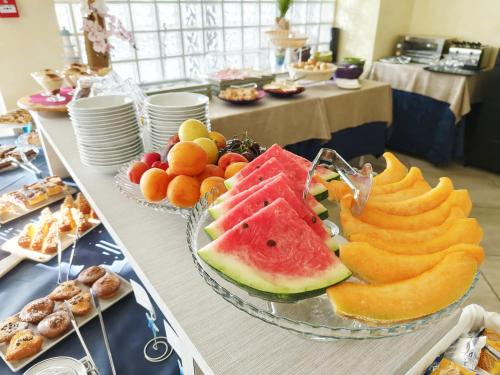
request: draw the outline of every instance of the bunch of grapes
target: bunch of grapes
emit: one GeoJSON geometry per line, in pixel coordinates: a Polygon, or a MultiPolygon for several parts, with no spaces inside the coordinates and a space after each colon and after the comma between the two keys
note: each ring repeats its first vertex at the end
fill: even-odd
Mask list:
{"type": "Polygon", "coordinates": [[[226,146],[220,150],[220,156],[228,152],[232,152],[240,154],[246,158],[249,162],[258,156],[263,152],[262,147],[252,139],[246,134],[240,138],[234,137],[226,141],[226,146]]]}

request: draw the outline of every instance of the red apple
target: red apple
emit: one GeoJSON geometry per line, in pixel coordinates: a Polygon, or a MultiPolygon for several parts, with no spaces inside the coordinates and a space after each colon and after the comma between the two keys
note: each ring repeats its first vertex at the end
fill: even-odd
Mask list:
{"type": "Polygon", "coordinates": [[[149,167],[146,163],[142,162],[134,162],[129,168],[127,174],[129,179],[132,183],[139,184],[143,173],[149,169],[149,167]]]}
{"type": "Polygon", "coordinates": [[[168,143],[170,144],[174,144],[180,142],[180,139],[178,135],[176,134],[174,135],[172,135],[169,139],[168,143]]]}
{"type": "Polygon", "coordinates": [[[152,167],[152,164],[157,161],[161,161],[161,157],[159,153],[153,152],[149,153],[145,153],[142,158],[142,161],[148,165],[148,167],[152,167]]]}
{"type": "Polygon", "coordinates": [[[248,160],[243,156],[239,154],[232,152],[228,152],[221,156],[218,161],[218,166],[225,170],[229,164],[231,164],[237,162],[248,162],[248,160]]]}
{"type": "Polygon", "coordinates": [[[167,162],[155,161],[152,165],[153,168],[158,168],[166,171],[167,170],[169,166],[167,162]]]}

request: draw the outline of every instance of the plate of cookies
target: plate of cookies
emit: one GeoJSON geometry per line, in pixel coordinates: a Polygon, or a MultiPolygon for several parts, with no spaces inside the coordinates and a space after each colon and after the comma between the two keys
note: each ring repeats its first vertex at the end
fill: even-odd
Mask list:
{"type": "Polygon", "coordinates": [[[79,328],[97,316],[97,311],[93,303],[90,291],[91,287],[96,293],[103,311],[110,307],[132,292],[132,288],[128,281],[108,270],[103,266],[92,266],[83,270],[76,279],[61,283],[49,294],[29,302],[16,314],[9,317],[4,317],[0,322],[0,356],[14,373],[19,371],[73,332],[70,314],[74,317],[79,328]]]}
{"type": "Polygon", "coordinates": [[[53,213],[48,206],[41,211],[39,218],[35,223],[29,222],[23,229],[19,235],[12,238],[1,245],[0,249],[12,254],[0,261],[0,278],[12,269],[24,259],[28,259],[39,262],[47,262],[52,259],[57,255],[58,245],[62,252],[74,243],[78,234],[80,238],[87,234],[101,223],[98,219],[94,211],[82,193],[78,193],[75,200],[71,195],[67,195],[60,207],[59,211],[53,213]]]}
{"type": "Polygon", "coordinates": [[[64,198],[69,194],[74,194],[78,190],[65,184],[63,180],[57,176],[51,176],[30,185],[26,185],[20,189],[6,193],[0,196],[0,224],[4,224],[51,204],[64,198]]]}

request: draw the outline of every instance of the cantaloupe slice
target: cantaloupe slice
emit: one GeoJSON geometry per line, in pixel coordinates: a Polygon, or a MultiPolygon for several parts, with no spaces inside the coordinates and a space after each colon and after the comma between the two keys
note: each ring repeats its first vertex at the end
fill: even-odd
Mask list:
{"type": "Polygon", "coordinates": [[[331,201],[340,201],[341,199],[344,195],[352,193],[352,191],[346,183],[342,181],[338,180],[332,180],[328,182],[322,181],[323,185],[328,189],[328,199],[331,201]]]}
{"type": "Polygon", "coordinates": [[[359,233],[370,233],[377,239],[388,241],[394,241],[413,244],[414,243],[432,239],[447,232],[458,219],[463,219],[466,217],[462,209],[455,207],[452,208],[448,217],[443,223],[437,226],[416,230],[411,230],[389,229],[363,222],[353,215],[350,208],[352,196],[348,195],[341,200],[341,210],[340,215],[342,231],[346,238],[350,239],[352,234],[359,233]]]}
{"type": "Polygon", "coordinates": [[[350,236],[350,240],[358,242],[366,242],[376,247],[393,253],[413,255],[418,254],[428,254],[444,250],[449,247],[460,243],[475,244],[479,244],[483,236],[483,231],[476,219],[473,218],[457,219],[446,232],[436,237],[429,240],[411,243],[396,242],[396,239],[390,240],[383,240],[377,237],[375,232],[369,233],[357,233],[350,236]]]}
{"type": "Polygon", "coordinates": [[[472,203],[469,194],[467,190],[454,190],[443,203],[435,208],[421,214],[410,216],[403,216],[390,214],[370,207],[365,207],[361,214],[357,217],[364,222],[391,229],[412,230],[424,229],[442,224],[449,216],[451,208],[455,206],[461,208],[464,212],[465,216],[469,215],[472,207],[472,203]]]}
{"type": "MultiPolygon", "coordinates": [[[[372,187],[371,194],[373,195],[384,194],[388,194],[396,192],[411,187],[415,182],[420,181],[425,181],[420,169],[416,167],[411,167],[407,175],[401,180],[396,182],[382,185],[376,185],[372,187]]],[[[430,191],[430,185],[429,188],[430,191]]]]}
{"type": "Polygon", "coordinates": [[[394,254],[374,247],[367,243],[359,242],[352,242],[340,245],[340,259],[355,275],[365,281],[373,284],[390,283],[408,279],[419,275],[435,266],[438,263],[448,254],[462,251],[467,253],[474,257],[479,265],[484,261],[484,251],[481,246],[468,244],[458,244],[436,253],[420,255],[406,255],[394,254]]]}
{"type": "Polygon", "coordinates": [[[429,185],[426,181],[420,180],[422,181],[416,181],[413,185],[408,188],[397,191],[392,193],[382,194],[370,194],[369,198],[369,202],[392,202],[405,200],[420,196],[431,190],[429,185]]]}
{"type": "Polygon", "coordinates": [[[475,258],[464,252],[454,252],[447,255],[434,267],[416,277],[393,283],[378,285],[368,285],[346,282],[328,288],[327,292],[337,314],[369,321],[389,322],[402,321],[414,319],[434,313],[446,307],[462,297],[469,288],[477,271],[478,266],[475,258]]]}
{"type": "Polygon", "coordinates": [[[420,196],[402,201],[392,202],[376,202],[368,200],[366,207],[376,209],[388,213],[396,215],[407,216],[419,214],[430,210],[440,205],[450,195],[453,190],[453,183],[448,177],[442,177],[435,188],[420,196]]]}
{"type": "Polygon", "coordinates": [[[374,177],[373,182],[373,186],[378,186],[393,183],[400,181],[407,175],[408,171],[407,167],[399,161],[399,160],[395,155],[390,152],[384,152],[383,156],[386,162],[386,166],[385,170],[378,175],[374,177]]]}

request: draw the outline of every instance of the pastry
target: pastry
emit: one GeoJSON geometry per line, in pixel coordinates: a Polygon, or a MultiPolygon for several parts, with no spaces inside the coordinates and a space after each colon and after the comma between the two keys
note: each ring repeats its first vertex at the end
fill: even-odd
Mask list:
{"type": "Polygon", "coordinates": [[[56,301],[63,301],[68,299],[74,296],[79,293],[80,293],[81,289],[77,286],[74,280],[70,280],[62,283],[55,288],[48,296],[51,300],[56,301]]]}
{"type": "Polygon", "coordinates": [[[23,192],[28,204],[32,206],[33,206],[44,201],[48,199],[48,197],[47,193],[42,185],[38,183],[28,185],[23,188],[23,192]]]}
{"type": "Polygon", "coordinates": [[[6,159],[0,159],[0,171],[1,171],[5,169],[10,168],[12,166],[12,162],[10,160],[6,159]]]}
{"type": "Polygon", "coordinates": [[[0,146],[0,159],[5,158],[9,152],[13,151],[17,147],[13,146],[0,146]]]}
{"type": "Polygon", "coordinates": [[[33,120],[31,116],[27,110],[21,109],[17,109],[0,116],[0,124],[24,124],[32,122],[33,120]]]}
{"type": "Polygon", "coordinates": [[[42,250],[44,240],[48,233],[49,229],[52,224],[56,220],[52,214],[49,207],[43,209],[33,237],[31,244],[31,249],[37,251],[42,250]]]}
{"type": "Polygon", "coordinates": [[[35,334],[31,329],[27,329],[16,333],[12,338],[8,347],[5,357],[7,361],[13,361],[22,359],[28,357],[32,356],[40,351],[43,343],[43,338],[39,335],[35,334]]]}
{"type": "Polygon", "coordinates": [[[72,207],[71,211],[73,218],[75,221],[77,229],[80,234],[84,233],[92,227],[92,225],[89,221],[87,216],[77,209],[72,207]]]}
{"type": "Polygon", "coordinates": [[[44,297],[35,300],[25,305],[19,314],[19,317],[22,321],[35,324],[42,320],[45,317],[53,312],[54,308],[54,303],[50,298],[44,297]]]}
{"type": "Polygon", "coordinates": [[[120,288],[121,282],[120,278],[114,274],[107,272],[104,276],[98,279],[92,286],[92,288],[95,292],[98,297],[104,299],[108,299],[114,297],[120,288]]]}
{"type": "Polygon", "coordinates": [[[67,311],[63,310],[59,310],[51,314],[46,317],[37,325],[37,329],[39,333],[45,337],[50,338],[55,338],[61,335],[69,330],[71,326],[71,321],[67,311]]]}
{"type": "Polygon", "coordinates": [[[71,232],[76,226],[76,224],[74,220],[71,212],[71,208],[67,207],[61,204],[60,215],[58,220],[58,224],[59,232],[63,233],[66,232],[71,232]]]}
{"type": "Polygon", "coordinates": [[[56,252],[57,250],[58,238],[59,228],[56,222],[52,222],[52,223],[49,228],[47,235],[44,240],[41,251],[45,254],[52,254],[56,252]]]}
{"type": "Polygon", "coordinates": [[[106,270],[103,267],[99,266],[90,266],[79,273],[77,280],[88,286],[92,286],[92,284],[106,274],[106,270]]]}
{"type": "Polygon", "coordinates": [[[19,191],[14,191],[7,194],[6,194],[4,199],[10,202],[16,206],[26,209],[27,201],[27,200],[24,195],[24,194],[19,191]]]}
{"type": "Polygon", "coordinates": [[[10,202],[6,200],[0,200],[0,218],[4,218],[5,217],[14,211],[14,205],[10,202]]]}
{"type": "Polygon", "coordinates": [[[249,101],[257,99],[259,95],[257,88],[239,88],[229,87],[219,93],[219,97],[224,99],[236,101],[249,101]]]}
{"type": "Polygon", "coordinates": [[[64,200],[62,204],[61,205],[61,209],[62,207],[73,208],[75,205],[75,203],[72,196],[71,195],[67,195],[64,200]]]}
{"type": "Polygon", "coordinates": [[[92,308],[91,297],[90,293],[86,292],[82,292],[70,298],[72,299],[67,300],[67,304],[71,310],[72,314],[76,316],[82,316],[88,314],[92,308]]]}
{"type": "Polygon", "coordinates": [[[81,192],[80,191],[77,195],[76,201],[75,203],[76,207],[81,213],[85,215],[89,215],[91,212],[91,207],[89,203],[81,192]]]}
{"type": "Polygon", "coordinates": [[[5,343],[9,342],[14,335],[18,332],[25,329],[29,328],[29,324],[20,320],[18,316],[13,316],[6,319],[0,323],[0,343],[5,343]]]}
{"type": "Polygon", "coordinates": [[[56,176],[51,176],[49,177],[48,177],[43,180],[48,196],[53,196],[62,193],[66,186],[60,177],[56,176]]]}
{"type": "Polygon", "coordinates": [[[35,230],[35,225],[31,223],[27,223],[18,238],[18,245],[23,248],[28,249],[30,249],[31,245],[34,236],[35,230]]]}

